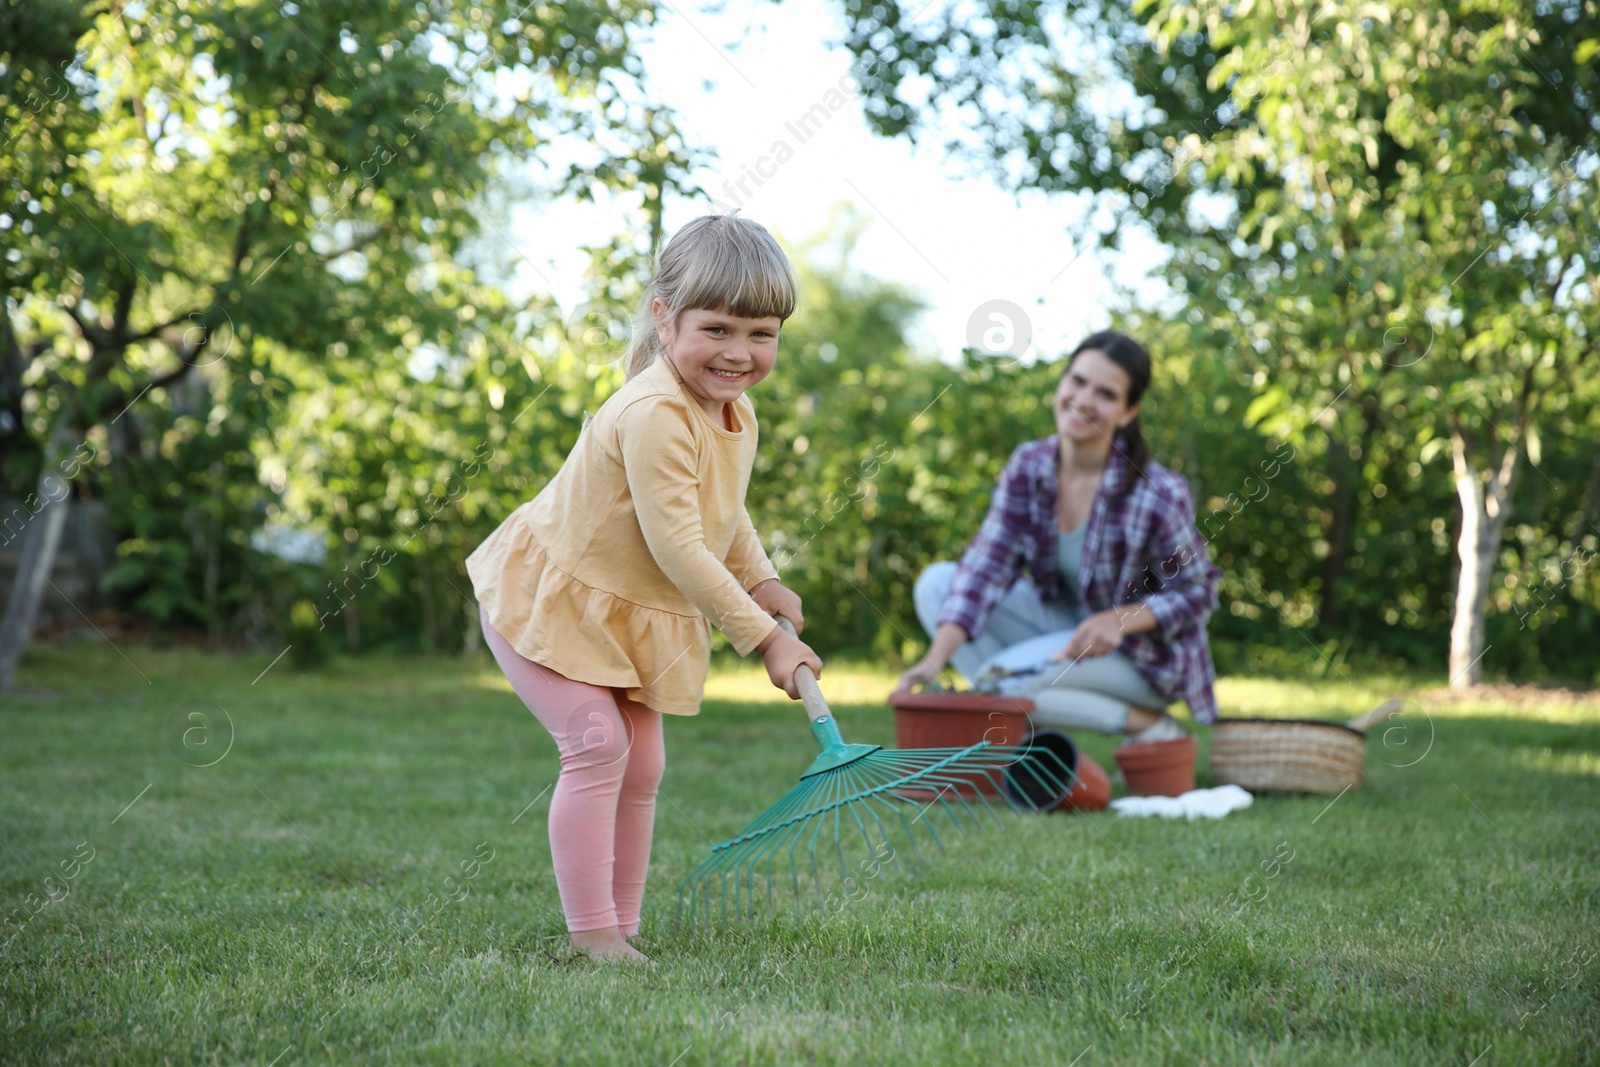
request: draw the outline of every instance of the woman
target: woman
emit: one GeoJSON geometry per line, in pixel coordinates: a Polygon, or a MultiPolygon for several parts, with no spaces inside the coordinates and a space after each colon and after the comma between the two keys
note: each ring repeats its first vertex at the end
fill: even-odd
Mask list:
{"type": "Polygon", "coordinates": [[[1195,524],[1190,491],[1183,478],[1151,460],[1139,424],[1140,401],[1152,377],[1150,357],[1141,345],[1121,333],[1104,330],[1085,339],[1070,356],[1054,397],[1055,435],[1017,447],[999,478],[988,515],[959,563],[935,563],[922,574],[914,589],[915,610],[933,640],[927,655],[901,676],[900,689],[931,680],[949,663],[974,683],[995,682],[1000,691],[1034,699],[1034,724],[1125,733],[1125,743],[1175,739],[1188,732],[1164,710],[1175,700],[1185,700],[1197,722],[1215,722],[1214,671],[1205,632],[1220,575],[1195,524]],[[1019,576],[1025,562],[1032,579],[1019,576]]]}

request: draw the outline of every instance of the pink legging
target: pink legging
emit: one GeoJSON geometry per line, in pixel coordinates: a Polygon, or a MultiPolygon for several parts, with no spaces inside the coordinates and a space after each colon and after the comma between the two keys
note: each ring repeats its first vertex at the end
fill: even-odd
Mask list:
{"type": "Polygon", "coordinates": [[[569,933],[618,927],[626,937],[637,933],[651,845],[656,793],[665,766],[661,713],[624,696],[622,691],[572,680],[517,653],[490,623],[481,605],[480,616],[486,641],[515,692],[554,739],[561,757],[561,771],[551,799],[548,820],[553,867],[569,933]]]}

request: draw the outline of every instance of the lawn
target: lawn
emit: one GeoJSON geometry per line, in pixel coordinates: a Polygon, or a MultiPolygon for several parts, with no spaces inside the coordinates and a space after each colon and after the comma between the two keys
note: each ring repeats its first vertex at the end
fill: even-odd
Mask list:
{"type": "MultiPolygon", "coordinates": [[[[486,659],[345,659],[308,675],[265,657],[86,644],[33,650],[5,707],[0,763],[2,1061],[18,1063],[297,1063],[892,1064],[1537,1064],[1590,1062],[1600,1039],[1600,701],[1499,693],[1457,704],[1428,697],[1433,680],[1365,678],[1309,683],[1224,679],[1220,695],[1228,714],[1349,717],[1391,696],[1412,697],[1404,725],[1369,737],[1367,782],[1341,797],[1269,796],[1217,823],[1002,813],[1003,829],[956,839],[919,874],[868,879],[854,901],[721,927],[673,925],[676,880],[789,786],[814,752],[798,706],[774,699],[755,670],[718,671],[700,717],[671,720],[642,943],[658,968],[608,968],[568,957],[543,821],[556,766],[553,747],[486,659]]],[[[839,667],[823,678],[847,740],[891,741],[887,673],[839,667]]],[[[1084,748],[1110,768],[1110,739],[1088,738],[1084,748]]]]}

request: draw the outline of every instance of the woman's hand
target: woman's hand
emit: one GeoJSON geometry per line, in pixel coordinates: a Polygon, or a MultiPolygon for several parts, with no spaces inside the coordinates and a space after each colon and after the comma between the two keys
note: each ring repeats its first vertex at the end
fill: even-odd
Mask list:
{"type": "Polygon", "coordinates": [[[969,639],[965,630],[959,625],[946,622],[938,626],[927,654],[917,663],[903,673],[896,687],[896,691],[906,691],[916,684],[933,681],[949,662],[954,653],[969,639]]]}
{"type": "Polygon", "coordinates": [[[749,594],[759,607],[770,615],[787,618],[794,626],[797,633],[803,632],[804,624],[801,598],[774,578],[762,581],[750,590],[749,594]]]}
{"type": "Polygon", "coordinates": [[[942,668],[942,664],[935,663],[929,657],[925,657],[905,671],[901,676],[895,687],[896,692],[908,691],[918,684],[930,682],[936,679],[942,668]]]}
{"type": "Polygon", "coordinates": [[[810,647],[800,640],[785,633],[781,627],[774,627],[771,633],[755,649],[762,655],[769,678],[776,687],[782,689],[792,699],[799,700],[800,696],[795,678],[796,671],[802,665],[810,667],[814,674],[820,676],[823,666],[821,659],[810,647]]]}
{"type": "Polygon", "coordinates": [[[1092,614],[1078,625],[1065,647],[1052,657],[1055,662],[1066,660],[1074,661],[1106,655],[1118,649],[1122,643],[1125,631],[1121,621],[1115,611],[1105,611],[1092,614]]]}

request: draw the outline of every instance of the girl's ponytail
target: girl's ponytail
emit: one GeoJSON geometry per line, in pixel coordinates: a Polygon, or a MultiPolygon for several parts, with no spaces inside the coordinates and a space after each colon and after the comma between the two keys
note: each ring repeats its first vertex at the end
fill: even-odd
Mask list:
{"type": "Polygon", "coordinates": [[[634,319],[624,379],[630,379],[653,364],[665,349],[657,333],[652,307],[657,295],[657,286],[653,282],[646,290],[634,319]]]}
{"type": "Polygon", "coordinates": [[[796,301],[796,285],[791,266],[772,235],[758,223],[735,215],[703,215],[684,226],[658,253],[655,281],[647,288],[636,314],[625,377],[630,379],[650,366],[666,350],[657,333],[653,304],[658,298],[666,305],[668,316],[673,321],[686,309],[720,310],[744,318],[776,317],[785,321],[793,312],[796,301]]]}

